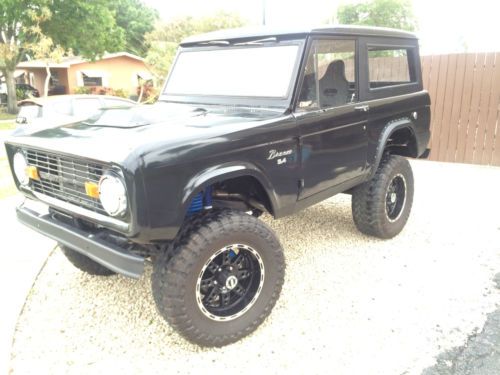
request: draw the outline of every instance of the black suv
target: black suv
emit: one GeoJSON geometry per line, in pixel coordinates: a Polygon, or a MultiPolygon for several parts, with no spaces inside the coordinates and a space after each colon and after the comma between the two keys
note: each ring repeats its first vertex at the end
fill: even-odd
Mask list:
{"type": "Polygon", "coordinates": [[[351,194],[354,223],[362,233],[388,239],[400,233],[410,215],[413,195],[413,175],[406,157],[426,157],[429,137],[430,103],[428,92],[423,91],[417,39],[411,33],[386,29],[335,26],[315,29],[278,31],[263,28],[259,31],[230,30],[188,38],[181,45],[160,99],[155,105],[108,109],[87,120],[9,139],[5,146],[18,189],[27,197],[16,213],[22,223],[58,241],[64,254],[77,267],[95,276],[117,273],[136,278],[142,275],[146,259],[153,262],[152,291],[159,313],[187,339],[204,346],[221,346],[235,341],[255,330],[269,314],[279,296],[284,279],[285,261],[278,237],[258,218],[264,211],[277,218],[289,215],[339,193],[351,194]]]}

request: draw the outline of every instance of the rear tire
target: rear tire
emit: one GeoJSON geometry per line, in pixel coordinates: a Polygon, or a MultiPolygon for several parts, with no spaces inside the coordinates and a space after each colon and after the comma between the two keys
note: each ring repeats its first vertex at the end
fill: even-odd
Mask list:
{"type": "Polygon", "coordinates": [[[399,234],[404,227],[410,215],[413,200],[414,188],[413,176],[410,164],[405,158],[395,155],[385,155],[382,160],[373,178],[369,181],[355,188],[352,194],[352,212],[355,225],[362,233],[384,239],[389,239],[399,234]]]}
{"type": "Polygon", "coordinates": [[[208,212],[190,219],[168,252],[162,253],[153,265],[152,290],[158,311],[167,321],[174,328],[189,341],[202,346],[222,346],[232,343],[253,332],[270,313],[280,294],[284,278],[285,263],[281,246],[276,236],[268,226],[253,216],[241,212],[225,210],[208,212]]]}
{"type": "Polygon", "coordinates": [[[88,274],[98,276],[110,276],[115,274],[115,272],[110,270],[86,256],[80,253],[61,244],[59,244],[60,249],[66,257],[75,267],[88,274]]]}

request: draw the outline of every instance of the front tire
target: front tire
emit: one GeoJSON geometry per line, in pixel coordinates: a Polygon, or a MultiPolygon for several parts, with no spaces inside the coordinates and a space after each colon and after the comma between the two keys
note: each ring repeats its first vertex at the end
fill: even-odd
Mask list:
{"type": "Polygon", "coordinates": [[[411,167],[407,159],[396,155],[384,155],[374,177],[369,181],[355,188],[352,195],[352,212],[355,225],[362,233],[384,239],[389,239],[399,234],[404,227],[410,215],[413,200],[414,188],[414,182],[411,167]]]}
{"type": "Polygon", "coordinates": [[[162,316],[181,334],[190,341],[202,346],[223,346],[238,340],[254,331],[270,313],[278,298],[283,284],[285,263],[281,246],[276,236],[268,226],[254,217],[244,213],[226,210],[205,213],[190,220],[169,252],[163,253],[153,264],[152,289],[157,308],[162,316]]]}
{"type": "Polygon", "coordinates": [[[98,276],[110,276],[115,274],[115,272],[110,270],[86,256],[66,246],[59,244],[60,249],[66,257],[75,267],[88,274],[98,276]]]}

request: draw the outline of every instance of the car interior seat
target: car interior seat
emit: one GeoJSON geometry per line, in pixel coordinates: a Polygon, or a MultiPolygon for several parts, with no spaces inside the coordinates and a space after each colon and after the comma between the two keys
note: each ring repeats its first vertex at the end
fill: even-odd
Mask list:
{"type": "Polygon", "coordinates": [[[350,94],[349,87],[349,83],[345,76],[345,65],[343,60],[334,60],[329,64],[323,77],[319,81],[320,102],[322,107],[327,107],[338,106],[346,104],[350,101],[349,98],[350,94]]]}

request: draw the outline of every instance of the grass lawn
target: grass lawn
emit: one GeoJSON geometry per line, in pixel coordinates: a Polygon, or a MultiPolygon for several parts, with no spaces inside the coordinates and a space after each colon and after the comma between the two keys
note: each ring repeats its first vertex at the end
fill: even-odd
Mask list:
{"type": "Polygon", "coordinates": [[[4,123],[0,123],[0,130],[13,130],[16,126],[15,122],[8,122],[4,123]]]}
{"type": "Polygon", "coordinates": [[[2,156],[0,159],[0,200],[16,194],[17,190],[14,184],[13,178],[11,174],[7,158],[2,156]]]}
{"type": "Polygon", "coordinates": [[[14,120],[16,117],[16,115],[9,114],[5,112],[3,111],[5,110],[0,109],[0,120],[14,120]]]}

